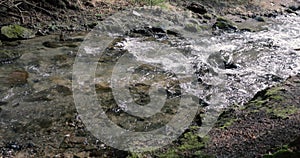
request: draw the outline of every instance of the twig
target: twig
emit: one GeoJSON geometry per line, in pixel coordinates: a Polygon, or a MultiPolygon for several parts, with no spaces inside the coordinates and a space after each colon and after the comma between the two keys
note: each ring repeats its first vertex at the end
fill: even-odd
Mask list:
{"type": "Polygon", "coordinates": [[[41,22],[42,21],[38,16],[36,11],[34,10],[35,15],[36,17],[36,21],[41,22]]]}
{"type": "Polygon", "coordinates": [[[1,5],[5,7],[8,8],[10,7],[5,4],[3,4],[5,1],[2,2],[0,2],[0,6],[1,5]]]}
{"type": "MultiPolygon", "coordinates": [[[[44,8],[37,6],[36,5],[26,1],[26,0],[23,1],[23,2],[29,5],[42,11],[51,16],[54,16],[53,12],[52,14],[49,10],[47,10],[44,8]]],[[[56,18],[56,17],[55,16],[55,18],[56,18]]]]}
{"type": "Polygon", "coordinates": [[[20,12],[21,18],[21,24],[24,24],[25,22],[23,14],[23,11],[17,6],[23,3],[21,2],[18,3],[13,6],[20,12]]]}
{"type": "Polygon", "coordinates": [[[13,16],[21,19],[21,16],[18,15],[13,13],[7,12],[3,12],[1,13],[5,13],[5,14],[13,16]]]}

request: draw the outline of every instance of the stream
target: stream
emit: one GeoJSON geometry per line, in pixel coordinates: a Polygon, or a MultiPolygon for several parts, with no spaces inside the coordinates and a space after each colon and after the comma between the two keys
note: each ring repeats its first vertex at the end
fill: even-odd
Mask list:
{"type": "MultiPolygon", "coordinates": [[[[221,110],[231,105],[243,106],[259,91],[282,82],[290,76],[300,73],[300,16],[295,14],[282,15],[268,21],[264,30],[257,32],[225,32],[214,36],[210,31],[202,30],[198,21],[187,14],[178,15],[173,13],[148,9],[136,9],[138,10],[119,13],[102,22],[89,34],[79,33],[70,37],[65,41],[59,41],[57,34],[22,41],[14,46],[5,46],[1,48],[9,55],[14,52],[13,57],[7,60],[1,59],[0,76],[0,147],[10,142],[18,142],[24,146],[27,141],[32,142],[37,146],[51,144],[53,148],[59,148],[62,140],[68,132],[66,122],[80,118],[90,131],[98,137],[103,137],[113,147],[128,150],[118,141],[111,137],[117,136],[118,131],[112,134],[110,130],[104,131],[104,136],[98,136],[91,127],[95,122],[88,119],[100,117],[94,121],[103,118],[97,115],[106,114],[110,121],[127,130],[142,132],[156,131],[160,133],[165,124],[175,128],[172,123],[180,122],[183,126],[165,141],[171,142],[186,129],[200,108],[204,111],[202,124],[204,129],[199,132],[201,136],[205,135],[213,124],[221,110]],[[101,102],[101,108],[93,108],[86,110],[82,105],[94,105],[95,100],[101,102]],[[179,122],[177,115],[180,111],[185,111],[182,115],[190,114],[185,121],[179,122]],[[189,107],[186,111],[180,104],[194,104],[194,98],[198,99],[195,107],[189,107]],[[141,113],[139,106],[147,110],[141,113]],[[185,95],[190,97],[181,102],[185,95]],[[91,99],[91,101],[79,101],[84,99],[91,99]],[[89,94],[96,98],[88,98],[89,94]]],[[[153,140],[165,138],[163,131],[158,138],[149,136],[153,140]]],[[[149,146],[154,147],[155,142],[149,142],[149,146]]],[[[142,141],[150,138],[136,139],[136,141],[142,141]]],[[[105,122],[101,127],[110,124],[105,122]]]]}

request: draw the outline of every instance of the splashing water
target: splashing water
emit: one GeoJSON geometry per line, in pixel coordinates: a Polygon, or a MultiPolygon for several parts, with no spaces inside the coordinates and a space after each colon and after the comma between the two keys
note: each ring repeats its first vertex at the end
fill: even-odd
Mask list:
{"type": "Polygon", "coordinates": [[[208,36],[194,37],[185,41],[188,45],[182,46],[191,51],[185,58],[181,58],[171,51],[156,51],[161,54],[145,52],[144,50],[158,50],[162,47],[152,42],[143,42],[129,37],[124,44],[124,48],[134,55],[139,61],[147,63],[158,63],[168,70],[181,69],[181,67],[193,67],[200,81],[200,89],[189,90],[196,96],[203,99],[208,103],[220,108],[235,104],[242,104],[246,102],[254,96],[256,92],[271,86],[286,79],[288,77],[296,74],[300,72],[300,53],[298,50],[300,47],[300,17],[296,14],[279,16],[268,25],[266,30],[258,32],[247,32],[227,33],[217,36],[208,36]]]}

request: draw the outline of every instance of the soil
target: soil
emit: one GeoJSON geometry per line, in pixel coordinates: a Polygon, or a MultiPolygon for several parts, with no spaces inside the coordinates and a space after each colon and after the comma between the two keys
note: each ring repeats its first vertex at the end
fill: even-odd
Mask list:
{"type": "Polygon", "coordinates": [[[81,31],[87,31],[91,29],[96,25],[97,25],[97,21],[101,21],[106,17],[113,14],[115,12],[128,8],[133,7],[134,3],[130,1],[120,1],[112,0],[114,1],[104,0],[84,0],[80,1],[76,0],[54,0],[56,1],[46,0],[41,1],[39,0],[23,0],[19,1],[13,0],[5,0],[0,2],[0,25],[2,26],[14,23],[36,30],[38,35],[45,35],[53,33],[67,32],[69,33],[81,31]]]}
{"type": "MultiPolygon", "coordinates": [[[[212,153],[219,156],[217,157],[261,157],[266,154],[273,153],[280,148],[284,148],[284,145],[288,146],[291,142],[296,141],[299,145],[300,120],[300,110],[299,112],[300,104],[300,73],[298,75],[290,78],[282,84],[267,90],[261,91],[242,109],[237,109],[235,108],[229,109],[220,116],[219,123],[214,129],[210,131],[211,141],[208,146],[207,150],[212,153]],[[290,113],[280,108],[290,108],[295,106],[298,110],[290,113]],[[269,96],[267,95],[270,91],[275,89],[280,90],[269,96]],[[231,124],[221,123],[224,120],[231,124]],[[282,114],[277,112],[281,110],[282,114]],[[259,103],[263,103],[263,105],[259,105],[259,103]],[[263,100],[265,102],[259,102],[263,100]]],[[[291,149],[296,152],[299,157],[300,154],[299,146],[291,149]]]]}
{"type": "MultiPolygon", "coordinates": [[[[257,94],[244,108],[234,107],[230,108],[221,115],[217,124],[209,134],[209,140],[206,145],[196,149],[213,157],[261,157],[265,155],[276,153],[278,150],[285,149],[290,152],[292,156],[299,157],[300,131],[300,114],[299,110],[300,100],[300,73],[296,76],[290,77],[287,81],[275,87],[263,91],[257,94]],[[285,107],[298,109],[292,112],[282,110],[285,107]],[[276,94],[268,95],[270,91],[279,88],[276,94]]],[[[61,104],[69,104],[61,110],[65,112],[64,120],[57,120],[54,122],[48,122],[46,117],[44,120],[37,120],[39,127],[29,125],[26,127],[16,124],[14,130],[21,133],[19,137],[14,139],[17,141],[0,140],[0,157],[128,157],[135,157],[133,153],[126,152],[111,148],[100,142],[87,131],[77,115],[75,107],[72,103],[72,98],[70,89],[58,86],[52,88],[51,91],[64,94],[67,98],[65,103],[57,103],[57,108],[61,104]],[[40,138],[44,141],[39,144],[32,144],[40,138]]],[[[146,5],[146,3],[121,0],[57,0],[53,1],[49,0],[5,0],[0,2],[0,27],[11,24],[19,24],[36,31],[36,34],[42,36],[52,34],[74,34],[80,31],[89,31],[100,21],[118,11],[133,7],[146,5]]],[[[267,1],[245,0],[236,1],[226,0],[221,3],[216,0],[203,0],[200,5],[206,12],[193,13],[193,16],[197,17],[212,27],[218,16],[226,16],[228,19],[236,21],[244,21],[244,19],[253,19],[259,16],[264,18],[268,18],[286,13],[292,13],[300,9],[298,0],[265,0],[267,1]]],[[[170,0],[167,6],[178,11],[190,9],[191,1],[170,0]]],[[[146,153],[140,157],[158,157],[163,153],[169,150],[168,147],[153,153],[146,153]]],[[[191,148],[178,155],[189,157],[194,157],[192,153],[196,148],[191,148]]],[[[172,143],[169,148],[175,148],[183,144],[181,141],[172,143]]],[[[0,106],[7,104],[0,101],[0,106]]],[[[199,118],[195,118],[194,122],[198,122],[199,118]]],[[[173,157],[171,154],[164,157],[173,157]]]]}

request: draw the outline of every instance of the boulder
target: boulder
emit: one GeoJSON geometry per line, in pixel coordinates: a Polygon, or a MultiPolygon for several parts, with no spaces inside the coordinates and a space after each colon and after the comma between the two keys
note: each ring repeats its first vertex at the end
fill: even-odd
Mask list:
{"type": "Polygon", "coordinates": [[[35,33],[31,30],[15,24],[16,25],[12,25],[4,26],[1,28],[1,35],[5,37],[7,39],[26,39],[35,37],[35,33]]]}

